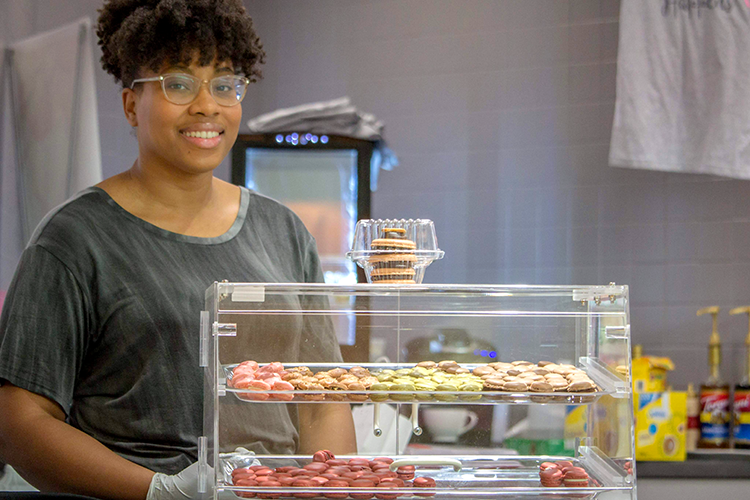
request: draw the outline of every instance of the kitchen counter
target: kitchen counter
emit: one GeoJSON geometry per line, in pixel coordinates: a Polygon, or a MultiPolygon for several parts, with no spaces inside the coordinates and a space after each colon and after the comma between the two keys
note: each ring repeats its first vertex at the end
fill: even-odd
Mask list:
{"type": "Polygon", "coordinates": [[[694,479],[750,479],[750,451],[744,450],[702,450],[688,453],[688,459],[683,462],[657,462],[637,461],[636,472],[637,478],[671,478],[694,479]]]}

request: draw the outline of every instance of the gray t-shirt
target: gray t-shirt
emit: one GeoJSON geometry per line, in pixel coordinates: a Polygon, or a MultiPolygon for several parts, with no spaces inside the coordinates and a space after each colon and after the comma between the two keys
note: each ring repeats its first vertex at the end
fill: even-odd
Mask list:
{"type": "MultiPolygon", "coordinates": [[[[48,215],[38,228],[24,252],[5,301],[0,322],[0,379],[56,401],[67,414],[67,421],[126,458],[158,472],[176,473],[197,459],[197,437],[202,434],[203,371],[199,366],[199,326],[205,291],[214,281],[249,282],[318,282],[323,280],[314,240],[294,213],[275,201],[242,187],[240,209],[233,226],[224,234],[210,239],[188,236],[165,231],[125,211],[100,188],[89,188],[48,215]]],[[[288,325],[271,325],[255,333],[252,325],[244,327],[246,342],[236,349],[237,363],[245,358],[261,361],[340,361],[340,355],[334,332],[325,325],[303,335],[304,319],[288,325]],[[261,357],[252,358],[254,346],[263,347],[261,357]]],[[[227,398],[227,418],[237,418],[240,429],[221,429],[223,445],[243,445],[259,452],[291,453],[298,444],[294,405],[233,403],[227,398]]]]}

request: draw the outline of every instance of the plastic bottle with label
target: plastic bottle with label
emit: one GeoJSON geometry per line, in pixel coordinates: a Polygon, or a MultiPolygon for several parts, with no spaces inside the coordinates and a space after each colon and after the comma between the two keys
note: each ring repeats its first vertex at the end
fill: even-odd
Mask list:
{"type": "Polygon", "coordinates": [[[694,385],[692,383],[688,384],[686,410],[687,415],[686,442],[686,449],[688,452],[693,451],[697,448],[698,442],[700,438],[700,401],[697,393],[696,393],[694,385]]]}
{"type": "Polygon", "coordinates": [[[696,315],[711,314],[713,326],[709,342],[709,366],[710,374],[707,380],[700,387],[700,419],[701,433],[697,448],[730,448],[730,418],[731,414],[730,385],[722,380],[720,371],[721,359],[721,343],[717,327],[717,316],[720,309],[717,305],[699,310],[696,315]]]}
{"type": "MultiPolygon", "coordinates": [[[[734,447],[741,449],[750,449],[750,326],[749,324],[747,336],[745,340],[746,351],[744,371],[741,382],[735,386],[733,407],[734,411],[733,427],[734,447]]],[[[730,315],[747,313],[750,321],[750,306],[734,308],[730,311],[730,315]]]]}

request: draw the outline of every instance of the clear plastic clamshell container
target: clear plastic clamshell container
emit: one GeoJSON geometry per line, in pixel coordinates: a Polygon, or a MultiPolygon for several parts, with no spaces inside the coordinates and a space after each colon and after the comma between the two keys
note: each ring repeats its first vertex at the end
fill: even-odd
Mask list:
{"type": "Polygon", "coordinates": [[[364,269],[368,282],[380,284],[421,284],[424,277],[425,269],[435,260],[443,258],[444,252],[438,248],[434,224],[430,219],[366,219],[357,222],[352,250],[345,255],[364,269]]]}

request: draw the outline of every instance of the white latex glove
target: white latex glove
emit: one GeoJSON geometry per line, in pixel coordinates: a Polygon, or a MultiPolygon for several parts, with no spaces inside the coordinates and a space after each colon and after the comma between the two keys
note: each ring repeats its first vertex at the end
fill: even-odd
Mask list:
{"type": "Polygon", "coordinates": [[[161,473],[156,473],[152,478],[147,495],[146,500],[196,500],[204,496],[198,494],[198,479],[199,463],[195,462],[174,476],[161,473]]]}
{"type": "Polygon", "coordinates": [[[0,465],[0,493],[7,491],[39,491],[27,482],[9,465],[5,465],[4,469],[0,465]]]}
{"type": "Polygon", "coordinates": [[[238,447],[231,453],[219,453],[219,462],[223,475],[225,481],[231,481],[231,474],[234,469],[241,467],[248,467],[254,465],[261,465],[260,461],[254,458],[255,453],[243,447],[238,447]]]}
{"type": "MultiPolygon", "coordinates": [[[[198,493],[199,462],[195,462],[174,476],[161,473],[156,473],[152,478],[147,495],[146,500],[196,500],[209,497],[210,493],[198,493]]],[[[254,453],[244,448],[237,448],[233,454],[220,454],[222,464],[233,459],[241,459],[254,456],[254,453]]],[[[221,491],[218,496],[219,500],[239,500],[231,491],[221,491]]],[[[213,474],[213,469],[209,467],[209,476],[213,474]]],[[[261,463],[254,459],[253,463],[261,463]]]]}

